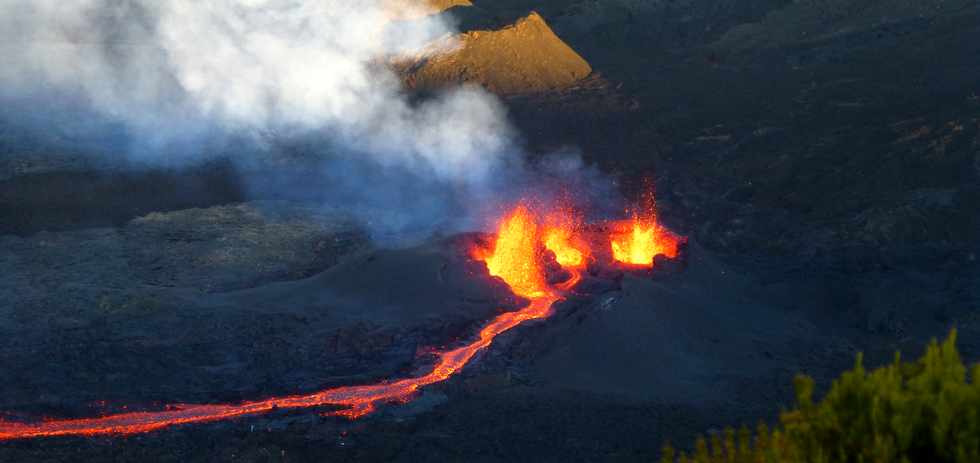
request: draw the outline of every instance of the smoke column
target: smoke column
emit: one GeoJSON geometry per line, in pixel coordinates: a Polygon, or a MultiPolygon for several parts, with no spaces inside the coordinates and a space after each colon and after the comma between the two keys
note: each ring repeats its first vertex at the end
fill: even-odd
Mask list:
{"type": "Polygon", "coordinates": [[[402,94],[399,80],[384,64],[387,58],[408,53],[441,53],[454,46],[452,25],[439,15],[427,15],[375,0],[72,0],[0,0],[0,103],[6,103],[0,117],[43,133],[70,130],[98,140],[113,140],[92,150],[93,156],[121,150],[129,164],[170,166],[191,163],[217,155],[228,156],[253,173],[287,152],[303,157],[302,170],[316,170],[315,186],[287,180],[257,182],[259,190],[274,185],[310,189],[326,202],[341,203],[362,216],[375,233],[429,232],[450,222],[454,227],[467,220],[461,204],[487,204],[503,184],[521,176],[522,162],[502,109],[494,97],[478,89],[462,88],[417,103],[402,94]]]}

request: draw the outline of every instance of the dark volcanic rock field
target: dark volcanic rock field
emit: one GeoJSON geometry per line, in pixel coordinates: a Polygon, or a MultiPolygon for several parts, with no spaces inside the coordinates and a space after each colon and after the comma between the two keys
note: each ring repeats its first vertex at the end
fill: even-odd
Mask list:
{"type": "MultiPolygon", "coordinates": [[[[980,10],[975,1],[599,0],[476,1],[450,9],[465,30],[497,29],[536,10],[554,33],[591,66],[592,74],[569,85],[501,94],[512,122],[534,157],[573,147],[590,163],[617,179],[624,197],[634,197],[646,177],[654,179],[661,219],[692,241],[686,266],[674,272],[590,275],[548,320],[533,322],[502,335],[456,377],[429,388],[409,404],[388,406],[356,422],[324,415],[324,410],[279,411],[255,418],[174,428],[126,438],[62,438],[0,443],[0,461],[655,461],[665,440],[682,444],[726,426],[771,421],[790,403],[793,374],[809,373],[822,389],[863,350],[868,366],[888,362],[896,349],[916,356],[927,341],[957,326],[960,351],[971,363],[980,359],[980,10]]],[[[435,238],[412,248],[379,247],[342,207],[243,187],[244,173],[218,160],[184,169],[107,171],[69,149],[73,139],[25,134],[15,120],[0,119],[0,377],[0,411],[14,418],[87,416],[123,407],[152,408],[164,403],[239,401],[411,375],[425,365],[424,351],[470,338],[492,315],[521,303],[466,254],[467,236],[435,238]]]]}

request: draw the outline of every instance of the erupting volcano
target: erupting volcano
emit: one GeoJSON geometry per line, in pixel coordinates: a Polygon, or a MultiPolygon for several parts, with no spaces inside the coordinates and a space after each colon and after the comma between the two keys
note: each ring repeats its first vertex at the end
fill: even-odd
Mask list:
{"type": "MultiPolygon", "coordinates": [[[[499,314],[480,330],[476,339],[454,349],[434,352],[435,361],[429,373],[421,376],[372,384],[339,387],[303,395],[286,396],[235,404],[173,404],[160,411],[129,412],[99,417],[75,419],[53,419],[32,423],[0,421],[0,440],[71,435],[124,435],[148,432],[173,425],[210,422],[270,412],[279,409],[322,407],[340,407],[329,413],[354,419],[372,412],[380,403],[409,401],[421,387],[444,381],[462,369],[476,354],[490,345],[495,337],[529,320],[545,318],[551,314],[553,304],[563,298],[562,292],[569,290],[581,280],[583,270],[590,261],[591,252],[587,240],[578,234],[580,219],[568,208],[558,209],[542,216],[521,203],[500,222],[493,244],[486,247],[475,246],[471,253],[473,258],[484,261],[490,274],[503,280],[515,294],[530,300],[524,308],[499,314]],[[556,261],[570,276],[561,283],[549,286],[544,257],[546,249],[554,253],[556,261]]],[[[650,265],[655,254],[675,256],[680,239],[659,226],[653,216],[651,202],[648,216],[613,224],[616,231],[609,237],[615,259],[627,263],[650,265]]]]}
{"type": "MultiPolygon", "coordinates": [[[[516,294],[528,298],[530,304],[519,310],[500,314],[480,330],[478,338],[458,348],[435,353],[436,361],[430,372],[422,376],[375,384],[340,387],[303,395],[280,397],[237,404],[177,404],[168,406],[162,411],[131,412],[92,418],[47,420],[35,423],[0,421],[0,440],[53,436],[114,434],[119,435],[143,433],[178,424],[202,423],[264,413],[279,409],[337,406],[342,408],[333,414],[356,418],[372,412],[378,403],[406,401],[422,387],[446,380],[466,365],[476,353],[488,347],[496,336],[528,320],[543,318],[551,314],[551,305],[562,298],[559,292],[546,283],[542,258],[539,228],[536,217],[524,206],[519,206],[501,222],[492,250],[474,250],[474,254],[486,262],[491,274],[504,280],[516,294]]],[[[573,285],[579,279],[576,272],[562,287],[573,285]]]]}

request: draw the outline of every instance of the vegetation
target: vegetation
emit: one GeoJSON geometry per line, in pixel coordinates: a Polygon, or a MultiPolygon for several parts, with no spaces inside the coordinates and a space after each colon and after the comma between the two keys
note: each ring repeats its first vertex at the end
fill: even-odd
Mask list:
{"type": "Polygon", "coordinates": [[[857,356],[856,366],[836,380],[824,399],[818,403],[812,401],[814,381],[802,375],[795,379],[797,409],[782,413],[779,424],[773,429],[761,424],[753,434],[747,427],[739,430],[727,429],[720,435],[698,439],[692,455],[678,454],[669,445],[665,446],[662,459],[663,463],[720,463],[849,462],[874,463],[897,462],[980,462],[980,364],[973,367],[968,381],[967,371],[955,347],[955,329],[941,345],[933,339],[922,358],[914,362],[903,362],[897,353],[893,364],[871,371],[864,370],[861,354],[857,356]]]}

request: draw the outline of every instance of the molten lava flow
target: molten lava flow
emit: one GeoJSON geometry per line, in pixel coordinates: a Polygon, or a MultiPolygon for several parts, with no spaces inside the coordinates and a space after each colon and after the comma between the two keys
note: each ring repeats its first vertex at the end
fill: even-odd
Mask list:
{"type": "Polygon", "coordinates": [[[578,226],[578,220],[572,211],[568,209],[563,209],[551,214],[548,218],[544,233],[544,244],[546,248],[554,253],[557,262],[564,268],[583,268],[590,253],[588,246],[583,240],[577,239],[574,234],[578,226]]]}
{"type": "MultiPolygon", "coordinates": [[[[280,397],[236,404],[180,404],[168,406],[164,411],[131,412],[92,418],[51,420],[33,423],[0,421],[0,440],[76,435],[87,436],[110,434],[124,435],[148,432],[177,424],[203,423],[265,413],[276,410],[328,406],[342,407],[333,414],[356,418],[371,413],[379,403],[407,401],[422,387],[446,380],[466,365],[476,353],[488,347],[496,336],[513,328],[528,320],[544,318],[550,315],[552,305],[562,297],[547,285],[540,258],[538,226],[533,215],[524,207],[518,207],[501,225],[493,251],[483,256],[491,273],[503,279],[515,293],[531,299],[529,305],[519,310],[500,314],[481,329],[476,340],[455,349],[435,353],[436,361],[431,371],[423,376],[366,385],[337,387],[309,394],[280,397]]],[[[573,272],[572,284],[577,281],[578,272],[573,272]]]]}
{"type": "Polygon", "coordinates": [[[632,219],[614,223],[610,239],[612,255],[615,260],[626,264],[644,266],[652,266],[654,256],[661,255],[671,258],[677,258],[678,248],[682,239],[661,226],[656,219],[655,204],[651,193],[644,196],[644,204],[642,208],[642,215],[634,211],[632,219]]]}

